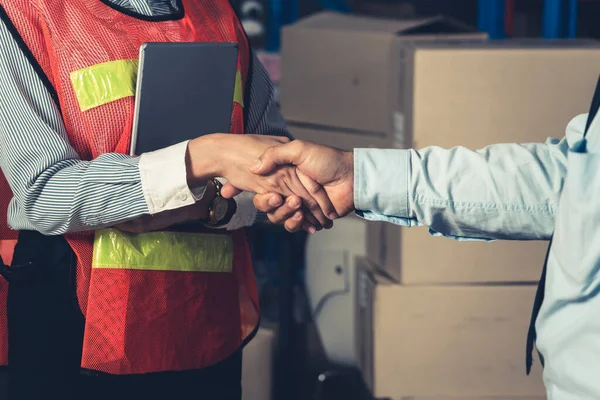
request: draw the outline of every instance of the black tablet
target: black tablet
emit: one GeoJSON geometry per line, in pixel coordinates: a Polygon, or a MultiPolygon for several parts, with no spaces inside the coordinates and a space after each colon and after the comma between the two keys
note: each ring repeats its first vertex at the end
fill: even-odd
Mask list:
{"type": "Polygon", "coordinates": [[[140,53],[131,149],[131,155],[138,155],[163,148],[210,133],[229,133],[237,71],[238,46],[234,43],[146,43],[140,48],[140,53]]]}

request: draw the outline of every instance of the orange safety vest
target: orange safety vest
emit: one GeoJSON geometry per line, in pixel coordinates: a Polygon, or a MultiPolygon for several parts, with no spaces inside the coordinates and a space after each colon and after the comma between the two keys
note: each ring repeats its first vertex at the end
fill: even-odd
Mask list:
{"type": "MultiPolygon", "coordinates": [[[[6,366],[8,362],[8,339],[7,335],[8,331],[6,307],[8,287],[8,284],[4,278],[0,275],[0,366],[6,366]]],[[[0,257],[5,264],[10,265],[16,241],[16,237],[13,232],[8,232],[7,239],[0,240],[0,257]]],[[[0,176],[0,180],[2,180],[4,176],[0,176]]]]}
{"type": "MultiPolygon", "coordinates": [[[[17,233],[9,229],[6,223],[7,211],[11,196],[10,190],[4,176],[0,170],[0,257],[4,263],[10,266],[17,237],[17,233]]],[[[4,278],[0,274],[0,366],[6,366],[8,363],[8,332],[7,309],[7,300],[8,284],[4,278]]]]}
{"type": "MultiPolygon", "coordinates": [[[[257,328],[259,317],[257,293],[250,255],[244,230],[228,233],[233,241],[231,272],[203,272],[182,270],[92,267],[94,232],[64,235],[77,257],[77,296],[81,310],[86,318],[81,368],[113,374],[134,374],[195,369],[206,367],[223,360],[237,351],[257,328]]],[[[102,68],[94,68],[104,63],[137,60],[140,47],[144,42],[233,42],[239,45],[238,71],[243,89],[247,80],[249,61],[248,44],[241,24],[227,0],[180,0],[183,14],[169,18],[137,18],[98,0],[0,0],[0,4],[55,92],[70,142],[83,160],[91,160],[107,152],[129,154],[134,106],[133,94],[113,96],[110,92],[97,94],[102,101],[89,109],[83,107],[71,74],[87,70],[92,74],[102,74],[102,68]]],[[[0,229],[1,239],[14,239],[14,234],[6,229],[6,204],[11,195],[2,176],[0,184],[0,229]]],[[[243,106],[234,101],[230,132],[244,134],[243,106]]],[[[6,343],[5,315],[0,315],[0,340],[6,343]]]]}

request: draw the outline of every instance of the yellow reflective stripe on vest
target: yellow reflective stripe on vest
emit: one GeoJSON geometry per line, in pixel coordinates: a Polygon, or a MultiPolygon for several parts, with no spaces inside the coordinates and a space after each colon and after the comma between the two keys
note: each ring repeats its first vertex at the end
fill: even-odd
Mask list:
{"type": "MultiPolygon", "coordinates": [[[[108,62],[81,69],[70,74],[73,87],[75,93],[81,110],[85,111],[127,97],[135,96],[136,90],[136,84],[138,69],[138,60],[120,60],[108,62]]],[[[237,71],[234,92],[234,101],[244,107],[244,94],[241,71],[237,71]]]]}
{"type": "Polygon", "coordinates": [[[243,89],[242,76],[240,71],[237,71],[236,76],[234,92],[234,102],[239,104],[240,106],[244,107],[244,102],[243,98],[244,96],[243,89]]]}
{"type": "Polygon", "coordinates": [[[132,59],[130,60],[118,60],[99,64],[72,72],[70,75],[73,87],[80,106],[81,111],[85,111],[126,97],[135,96],[136,88],[136,82],[138,70],[138,60],[132,59]]]}
{"type": "Polygon", "coordinates": [[[154,232],[139,234],[132,234],[113,229],[96,230],[92,267],[97,268],[160,271],[217,272],[231,272],[233,260],[233,239],[228,235],[170,232],[154,232]]]}

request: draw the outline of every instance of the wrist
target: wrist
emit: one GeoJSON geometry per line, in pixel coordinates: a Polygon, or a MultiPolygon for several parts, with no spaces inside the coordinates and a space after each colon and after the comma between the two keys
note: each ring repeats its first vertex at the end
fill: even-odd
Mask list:
{"type": "Polygon", "coordinates": [[[353,175],[354,173],[354,152],[352,151],[344,151],[342,155],[343,164],[345,168],[345,173],[348,175],[353,175]]]}
{"type": "Polygon", "coordinates": [[[342,163],[343,167],[342,174],[342,179],[347,180],[350,185],[354,188],[354,154],[353,150],[348,152],[344,152],[342,158],[342,163]]]}
{"type": "Polygon", "coordinates": [[[352,210],[356,210],[355,197],[354,199],[355,177],[355,158],[353,150],[348,152],[344,152],[342,158],[342,163],[343,167],[342,176],[345,182],[344,184],[348,187],[348,198],[351,204],[348,204],[348,207],[352,210]]]}
{"type": "Polygon", "coordinates": [[[191,187],[198,186],[216,177],[223,175],[223,152],[219,151],[223,146],[222,142],[225,135],[219,134],[212,134],[203,136],[189,141],[187,147],[185,160],[188,185],[191,187]]]}
{"type": "Polygon", "coordinates": [[[236,200],[232,198],[228,199],[222,197],[220,191],[222,187],[221,179],[212,179],[209,184],[211,188],[211,200],[208,206],[208,211],[206,221],[209,226],[216,227],[224,226],[228,224],[237,210],[237,204],[236,200]]]}

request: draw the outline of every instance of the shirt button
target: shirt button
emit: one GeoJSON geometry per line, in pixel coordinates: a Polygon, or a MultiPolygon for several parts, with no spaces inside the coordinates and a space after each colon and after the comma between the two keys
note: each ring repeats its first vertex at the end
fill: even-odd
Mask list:
{"type": "Polygon", "coordinates": [[[155,198],[154,202],[156,207],[156,208],[160,209],[162,208],[164,204],[162,200],[159,198],[155,198]]]}
{"type": "Polygon", "coordinates": [[[184,193],[183,193],[178,196],[178,199],[183,202],[187,200],[188,199],[188,195],[184,193]]]}

